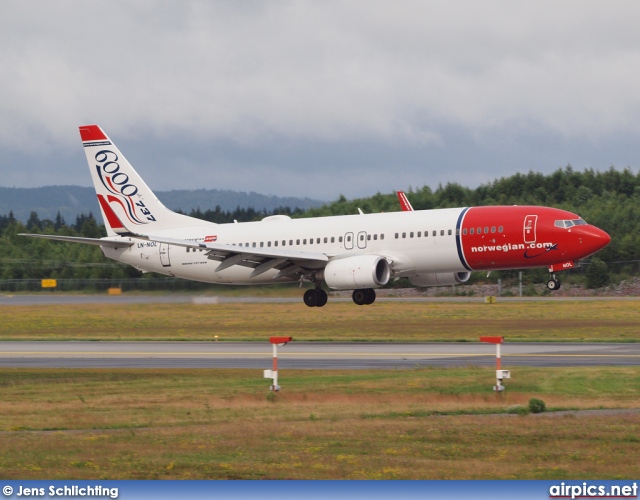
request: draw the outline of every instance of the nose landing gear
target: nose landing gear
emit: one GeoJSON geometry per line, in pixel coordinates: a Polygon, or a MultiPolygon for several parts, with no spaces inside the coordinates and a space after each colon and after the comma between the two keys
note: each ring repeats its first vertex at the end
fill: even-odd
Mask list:
{"type": "Polygon", "coordinates": [[[556,278],[555,274],[553,274],[547,283],[547,288],[552,291],[556,291],[560,288],[561,284],[560,281],[556,278]]]}

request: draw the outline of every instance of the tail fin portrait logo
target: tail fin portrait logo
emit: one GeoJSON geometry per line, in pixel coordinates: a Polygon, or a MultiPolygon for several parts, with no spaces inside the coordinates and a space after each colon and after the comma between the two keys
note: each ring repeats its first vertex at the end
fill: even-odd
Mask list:
{"type": "Polygon", "coordinates": [[[102,184],[110,194],[105,197],[109,204],[115,203],[121,207],[131,223],[136,224],[146,224],[156,220],[152,213],[144,204],[141,200],[136,202],[133,198],[138,192],[138,187],[129,182],[129,176],[125,173],[120,171],[120,167],[117,154],[110,150],[105,149],[97,152],[94,157],[97,162],[96,167],[98,176],[102,184]]]}

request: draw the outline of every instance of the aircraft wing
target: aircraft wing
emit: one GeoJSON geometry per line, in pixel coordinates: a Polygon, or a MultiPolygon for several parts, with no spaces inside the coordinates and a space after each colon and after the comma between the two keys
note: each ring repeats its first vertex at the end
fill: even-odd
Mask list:
{"type": "Polygon", "coordinates": [[[220,244],[211,242],[202,243],[186,240],[160,237],[152,235],[134,235],[135,238],[205,251],[208,258],[220,262],[215,271],[218,272],[235,265],[253,268],[252,278],[272,269],[276,269],[280,271],[274,279],[290,276],[300,271],[323,268],[330,258],[326,253],[293,251],[273,247],[269,248],[260,248],[220,244]]]}
{"type": "Polygon", "coordinates": [[[66,236],[21,233],[18,235],[23,236],[54,240],[67,242],[88,244],[116,248],[131,247],[135,242],[116,239],[96,238],[90,238],[66,236]]]}

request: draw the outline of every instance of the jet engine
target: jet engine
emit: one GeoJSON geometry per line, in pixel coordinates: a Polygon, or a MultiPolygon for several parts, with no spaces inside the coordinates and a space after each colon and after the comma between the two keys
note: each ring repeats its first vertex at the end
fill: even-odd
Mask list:
{"type": "Polygon", "coordinates": [[[373,255],[359,255],[330,261],[322,272],[318,273],[317,278],[325,281],[330,288],[340,290],[348,290],[380,287],[387,284],[391,275],[391,269],[389,263],[384,257],[373,255]]]}
{"type": "Polygon", "coordinates": [[[456,273],[431,273],[415,275],[409,277],[409,280],[412,285],[421,287],[428,286],[439,286],[461,284],[467,281],[470,278],[471,272],[458,272],[456,273]]]}

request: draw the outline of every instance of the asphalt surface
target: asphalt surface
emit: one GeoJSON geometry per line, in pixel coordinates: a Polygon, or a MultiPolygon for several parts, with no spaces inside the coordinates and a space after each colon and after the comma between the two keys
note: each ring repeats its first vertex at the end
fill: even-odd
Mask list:
{"type": "MultiPolygon", "coordinates": [[[[62,368],[238,368],[269,369],[272,365],[272,345],[266,342],[176,342],[46,341],[0,341],[0,367],[62,368]]],[[[294,341],[278,349],[279,369],[392,369],[428,366],[442,367],[477,366],[496,366],[496,347],[490,344],[474,343],[324,343],[294,341]]],[[[519,366],[553,367],[560,366],[640,366],[640,344],[589,343],[585,344],[559,343],[506,343],[501,346],[502,368],[509,369],[519,366]]]]}
{"type": "MultiPolygon", "coordinates": [[[[62,293],[20,294],[0,294],[0,306],[60,305],[89,304],[149,304],[153,303],[168,304],[186,303],[203,304],[248,303],[302,303],[302,290],[300,296],[294,297],[207,296],[177,293],[156,295],[150,294],[130,294],[116,295],[98,294],[78,295],[62,293]]],[[[548,297],[498,297],[497,300],[507,302],[567,301],[601,301],[606,300],[639,302],[640,297],[548,297]]],[[[392,297],[379,296],[375,302],[473,302],[484,303],[484,297],[392,297]]],[[[331,302],[353,302],[349,295],[342,297],[329,297],[331,302]]]]}

